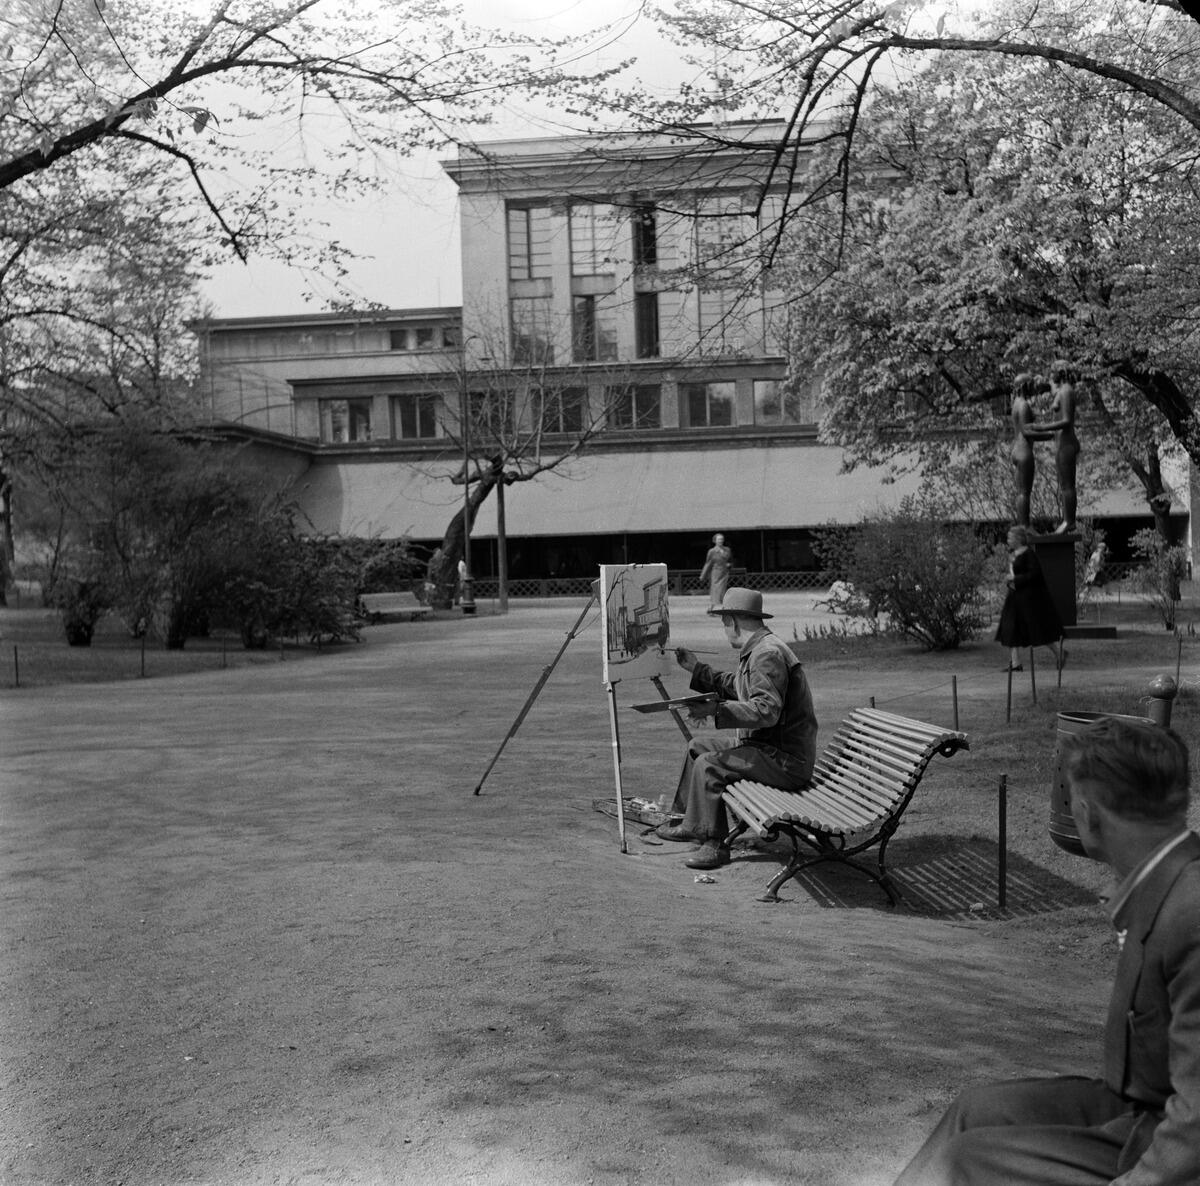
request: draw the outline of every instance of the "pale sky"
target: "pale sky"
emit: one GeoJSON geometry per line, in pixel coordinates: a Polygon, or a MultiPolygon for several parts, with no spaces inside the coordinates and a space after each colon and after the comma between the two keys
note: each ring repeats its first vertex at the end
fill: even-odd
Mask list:
{"type": "MultiPolygon", "coordinates": [[[[456,188],[439,166],[439,159],[454,155],[450,150],[402,160],[386,198],[347,207],[322,206],[314,208],[313,215],[331,224],[331,234],[361,255],[373,256],[354,265],[348,282],[365,303],[373,301],[390,307],[405,308],[461,304],[461,280],[458,241],[456,188]]],[[[630,29],[614,42],[611,33],[600,39],[592,62],[602,66],[633,55],[652,62],[656,79],[679,69],[674,49],[657,40],[647,19],[638,16],[639,0],[464,0],[465,17],[473,23],[549,37],[583,34],[600,27],[630,29]]],[[[252,262],[248,265],[232,263],[215,271],[203,292],[217,318],[320,312],[326,307],[323,300],[304,301],[302,279],[279,265],[252,262]]],[[[499,139],[569,130],[531,112],[506,111],[499,114],[496,124],[479,138],[499,139]]]]}

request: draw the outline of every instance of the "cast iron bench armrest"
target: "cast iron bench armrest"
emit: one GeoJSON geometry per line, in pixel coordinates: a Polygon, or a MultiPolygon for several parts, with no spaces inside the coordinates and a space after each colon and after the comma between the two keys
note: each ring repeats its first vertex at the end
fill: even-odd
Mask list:
{"type": "Polygon", "coordinates": [[[812,784],[795,792],[748,780],[737,781],[725,789],[722,799],[737,820],[730,839],[749,829],[760,838],[773,841],[782,834],[790,840],[794,853],[784,870],[770,881],[762,901],[778,901],[778,888],[804,868],[823,860],[840,860],[868,874],[882,887],[893,905],[897,899],[885,866],[885,849],[930,761],[937,755],[949,756],[970,746],[965,734],[880,710],[863,707],[849,714],[815,763],[812,784]],[[878,873],[851,859],[853,855],[878,845],[878,873]],[[801,842],[816,852],[804,857],[801,842]]]}

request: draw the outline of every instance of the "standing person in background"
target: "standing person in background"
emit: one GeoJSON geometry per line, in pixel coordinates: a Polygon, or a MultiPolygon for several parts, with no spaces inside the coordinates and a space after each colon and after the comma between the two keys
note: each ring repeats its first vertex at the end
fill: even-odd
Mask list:
{"type": "Polygon", "coordinates": [[[1036,555],[1029,545],[1030,534],[1027,528],[1017,525],[1009,530],[1007,540],[1010,562],[1007,593],[1000,616],[996,639],[1010,649],[1009,665],[1004,670],[1021,671],[1020,649],[1044,645],[1053,651],[1059,669],[1065,662],[1068,653],[1061,645],[1063,626],[1036,555]]]}
{"type": "Polygon", "coordinates": [[[709,581],[710,611],[720,607],[729,584],[732,555],[731,550],[725,546],[724,537],[720,532],[712,537],[713,545],[708,551],[700,575],[701,582],[709,581]]]}

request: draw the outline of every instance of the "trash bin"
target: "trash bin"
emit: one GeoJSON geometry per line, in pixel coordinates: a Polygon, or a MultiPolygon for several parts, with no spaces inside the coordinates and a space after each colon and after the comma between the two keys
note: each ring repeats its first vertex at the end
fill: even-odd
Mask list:
{"type": "Polygon", "coordinates": [[[1073,711],[1057,713],[1057,733],[1050,801],[1050,836],[1057,846],[1074,855],[1086,856],[1071,812],[1069,792],[1062,757],[1063,739],[1075,735],[1102,718],[1112,716],[1121,719],[1155,723],[1148,717],[1106,713],[1073,711]]]}

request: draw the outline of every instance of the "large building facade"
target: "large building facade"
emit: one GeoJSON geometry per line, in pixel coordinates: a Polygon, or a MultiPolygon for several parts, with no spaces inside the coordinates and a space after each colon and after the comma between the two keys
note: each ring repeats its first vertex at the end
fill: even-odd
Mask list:
{"type": "MultiPolygon", "coordinates": [[[[464,456],[473,468],[498,457],[511,483],[484,502],[472,530],[472,569],[485,580],[497,571],[502,536],[513,581],[590,576],[602,562],[665,562],[674,570],[698,569],[712,533],[723,531],[739,565],[753,572],[814,571],[813,531],[831,523],[852,524],[913,488],[865,468],[843,473],[841,449],[818,442],[817,384],[785,380],[786,306],[764,281],[763,259],[772,243],[784,201],[767,183],[772,124],[723,126],[710,152],[631,135],[499,141],[444,164],[459,189],[463,306],[201,322],[204,392],[214,421],[253,440],[257,449],[284,455],[304,511],[317,532],[409,538],[432,550],[462,503],[464,456]]],[[[1114,490],[1089,509],[1110,519],[1145,519],[1133,496],[1114,490]]]]}

